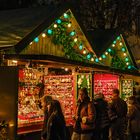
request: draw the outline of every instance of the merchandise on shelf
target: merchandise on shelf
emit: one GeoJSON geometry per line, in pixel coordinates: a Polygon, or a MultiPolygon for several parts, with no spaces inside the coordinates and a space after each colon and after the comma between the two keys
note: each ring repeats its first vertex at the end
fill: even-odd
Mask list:
{"type": "Polygon", "coordinates": [[[37,70],[38,69],[29,68],[19,69],[19,86],[18,103],[18,127],[21,127],[43,121],[43,117],[44,115],[42,109],[40,107],[40,100],[39,100],[41,92],[41,88],[43,84],[43,73],[37,70]]]}
{"type": "Polygon", "coordinates": [[[121,98],[125,100],[126,101],[127,101],[129,97],[133,95],[133,80],[131,79],[122,79],[121,82],[121,98]]]}
{"type": "Polygon", "coordinates": [[[74,112],[73,111],[74,104],[73,87],[73,76],[71,75],[57,75],[55,76],[46,76],[44,77],[45,87],[45,94],[50,95],[55,99],[59,100],[62,106],[62,110],[63,110],[67,125],[71,125],[73,121],[72,117],[74,112]]]}
{"type": "Polygon", "coordinates": [[[118,82],[119,78],[119,77],[118,75],[108,74],[94,74],[94,94],[96,97],[96,94],[101,93],[103,93],[106,100],[109,101],[110,101],[112,93],[112,91],[114,88],[118,88],[119,86],[118,82]]]}

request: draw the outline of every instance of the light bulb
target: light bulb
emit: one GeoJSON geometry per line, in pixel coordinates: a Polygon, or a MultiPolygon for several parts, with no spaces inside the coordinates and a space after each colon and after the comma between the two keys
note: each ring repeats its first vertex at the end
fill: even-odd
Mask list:
{"type": "Polygon", "coordinates": [[[57,24],[54,24],[54,28],[57,28],[57,24]]]}
{"type": "Polygon", "coordinates": [[[44,33],[42,33],[42,37],[46,37],[46,34],[44,33]]]}

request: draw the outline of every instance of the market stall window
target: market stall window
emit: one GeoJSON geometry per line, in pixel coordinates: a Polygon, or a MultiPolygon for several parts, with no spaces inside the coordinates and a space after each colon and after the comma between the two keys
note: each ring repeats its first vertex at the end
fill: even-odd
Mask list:
{"type": "Polygon", "coordinates": [[[45,94],[47,95],[51,95],[54,99],[58,99],[60,101],[64,115],[66,120],[66,124],[68,125],[72,125],[73,121],[72,117],[74,112],[74,103],[73,86],[73,76],[71,75],[47,75],[49,76],[44,76],[45,88],[45,94]]]}
{"type": "Polygon", "coordinates": [[[115,88],[119,88],[119,84],[118,79],[119,81],[119,77],[120,76],[111,74],[103,73],[105,74],[101,73],[97,73],[95,74],[94,75],[94,80],[93,78],[94,82],[94,96],[96,96],[96,94],[101,93],[103,93],[106,100],[109,101],[111,100],[112,90],[115,88]]]}
{"type": "Polygon", "coordinates": [[[129,97],[133,95],[133,84],[134,86],[133,81],[132,79],[122,79],[121,82],[121,98],[125,100],[126,101],[127,101],[129,97]]]}
{"type": "Polygon", "coordinates": [[[19,86],[18,103],[18,128],[19,128],[36,124],[43,121],[44,114],[41,108],[40,107],[40,97],[41,97],[43,93],[42,94],[43,86],[43,72],[39,71],[38,69],[30,68],[24,68],[19,70],[19,86]]]}

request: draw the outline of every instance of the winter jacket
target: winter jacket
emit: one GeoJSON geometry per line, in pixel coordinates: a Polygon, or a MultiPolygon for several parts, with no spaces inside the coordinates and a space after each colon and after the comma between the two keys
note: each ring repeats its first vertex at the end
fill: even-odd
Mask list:
{"type": "Polygon", "coordinates": [[[67,139],[66,130],[65,122],[63,122],[60,116],[55,112],[54,111],[48,119],[47,126],[47,136],[46,140],[65,140],[67,139]]]}
{"type": "Polygon", "coordinates": [[[110,125],[110,122],[108,114],[108,103],[102,99],[96,99],[95,101],[96,115],[96,129],[102,129],[110,125]]]}
{"type": "Polygon", "coordinates": [[[74,131],[78,133],[88,133],[92,132],[92,131],[95,127],[95,121],[96,113],[94,105],[92,102],[88,101],[89,102],[83,102],[79,105],[77,106],[76,111],[75,122],[74,127],[74,131]],[[78,122],[79,122],[79,126],[77,127],[78,122]],[[79,115],[78,116],[78,112],[79,110],[79,115]],[[79,107],[80,108],[80,112],[79,109],[79,107]]]}
{"type": "Polygon", "coordinates": [[[130,127],[129,125],[130,129],[130,132],[133,133],[140,133],[140,105],[134,104],[132,105],[130,105],[129,109],[128,116],[130,123],[130,127]]]}
{"type": "Polygon", "coordinates": [[[127,116],[127,105],[125,101],[118,97],[119,98],[114,98],[109,106],[109,113],[112,113],[108,115],[111,116],[111,114],[114,114],[114,117],[116,114],[117,118],[123,118],[127,116]]]}

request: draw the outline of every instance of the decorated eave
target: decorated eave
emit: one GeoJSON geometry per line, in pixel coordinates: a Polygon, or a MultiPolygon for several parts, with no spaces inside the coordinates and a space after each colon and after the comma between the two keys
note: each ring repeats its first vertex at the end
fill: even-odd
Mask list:
{"type": "MultiPolygon", "coordinates": [[[[109,56],[106,52],[110,53],[110,55],[112,51],[110,51],[110,45],[107,49],[103,48],[104,52],[100,51],[102,54],[99,55],[97,52],[98,51],[94,52],[94,48],[92,43],[92,39],[94,43],[94,37],[93,39],[89,38],[89,35],[81,24],[79,18],[74,14],[74,10],[72,7],[68,6],[65,5],[64,7],[60,7],[56,10],[53,11],[51,15],[47,16],[45,20],[41,23],[36,26],[35,28],[22,38],[19,42],[14,45],[14,49],[8,50],[6,51],[5,58],[7,59],[12,57],[9,56],[13,56],[14,59],[16,55],[16,57],[19,58],[24,57],[29,59],[38,59],[38,58],[47,60],[50,57],[54,61],[58,61],[62,59],[66,62],[73,61],[71,62],[76,63],[82,65],[83,62],[85,66],[105,68],[113,70],[114,69],[118,69],[128,71],[133,70],[137,71],[136,66],[133,65],[136,63],[134,63],[126,46],[125,44],[125,50],[129,56],[128,62],[130,62],[131,66],[134,66],[134,68],[133,67],[129,68],[126,64],[124,68],[120,67],[115,67],[111,65],[113,63],[108,63],[109,59],[107,57],[109,56]]],[[[123,40],[123,36],[119,34],[120,39],[117,37],[115,45],[118,44],[118,40],[123,40]]]]}
{"type": "Polygon", "coordinates": [[[128,44],[125,38],[125,36],[116,29],[108,30],[110,29],[104,30],[99,29],[95,29],[93,30],[89,30],[88,33],[90,36],[90,40],[92,40],[92,45],[93,49],[95,52],[99,60],[100,64],[111,67],[112,68],[124,70],[138,70],[138,68],[136,64],[135,60],[128,44]]]}

